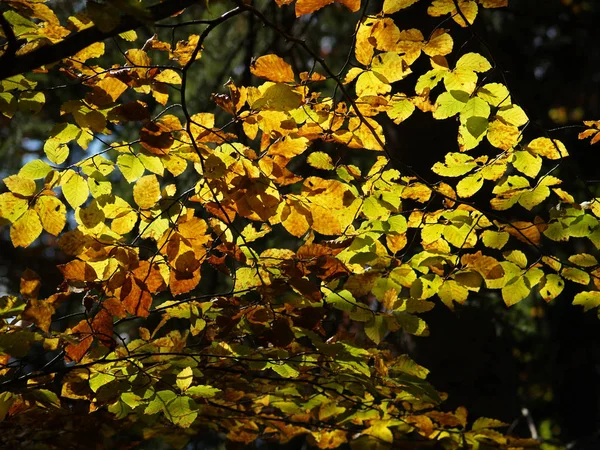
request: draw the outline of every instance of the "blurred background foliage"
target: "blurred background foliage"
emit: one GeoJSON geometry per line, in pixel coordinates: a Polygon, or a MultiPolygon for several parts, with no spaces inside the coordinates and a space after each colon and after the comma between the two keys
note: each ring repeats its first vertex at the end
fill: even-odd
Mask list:
{"type": "MultiPolygon", "coordinates": [[[[570,305],[573,293],[566,291],[549,305],[535,294],[508,310],[495,294],[482,295],[452,312],[441,304],[423,317],[430,325],[431,335],[425,339],[399,335],[394,338],[396,345],[431,371],[431,381],[438,389],[451,393],[446,407],[466,406],[472,417],[487,415],[511,423],[511,432],[543,439],[545,448],[600,449],[600,323],[595,316],[570,305]]],[[[597,150],[576,139],[582,119],[600,119],[600,2],[589,0],[509,0],[509,8],[487,10],[480,16],[472,30],[460,29],[449,21],[441,25],[451,29],[456,48],[450,58],[458,58],[460,52],[477,51],[493,59],[497,68],[495,76],[504,78],[515,102],[524,108],[532,122],[529,126],[544,129],[567,144],[570,154],[569,169],[581,183],[581,194],[587,191],[599,196],[600,172],[597,150]]],[[[190,111],[214,112],[224,126],[226,118],[211,100],[211,94],[228,92],[224,85],[230,78],[239,86],[259,83],[248,70],[253,58],[269,53],[276,53],[292,64],[296,73],[312,69],[314,63],[298,48],[257,23],[251,15],[240,15],[228,26],[215,29],[206,42],[202,58],[190,75],[190,111]]],[[[47,106],[34,119],[20,112],[10,121],[0,115],[0,178],[14,173],[26,162],[43,156],[42,146],[52,126],[66,118],[59,116],[60,105],[75,96],[82,97],[88,89],[53,72],[33,76],[46,93],[47,106]]],[[[272,0],[255,2],[268,18],[290,33],[305,38],[310,47],[319,51],[336,73],[349,65],[353,31],[361,13],[351,14],[338,4],[296,21],[292,8],[278,8],[272,0]]],[[[456,151],[456,123],[428,121],[416,114],[401,125],[385,124],[385,134],[397,158],[427,178],[432,164],[448,151],[456,151]]],[[[0,294],[17,292],[20,275],[27,266],[42,275],[46,295],[62,281],[56,265],[66,262],[64,255],[52,249],[52,236],[47,235],[27,249],[12,249],[7,226],[0,231],[0,294]]],[[[141,28],[135,43],[120,39],[108,41],[106,55],[96,62],[103,67],[124,63],[123,51],[139,47],[156,32],[163,41],[177,41],[204,28],[198,24],[176,28],[141,28]]],[[[423,13],[428,1],[397,13],[395,21],[405,28],[419,28],[426,36],[441,23],[423,13]]],[[[211,19],[226,11],[223,2],[207,1],[190,8],[181,16],[161,22],[165,24],[201,18],[211,19]]],[[[105,148],[105,142],[136,140],[136,127],[114,127],[110,136],[99,136],[86,151],[95,153],[105,148]]],[[[48,1],[62,20],[83,8],[84,3],[68,0],[48,1]]],[[[344,154],[346,162],[362,166],[374,154],[350,153],[345,148],[326,148],[331,155],[344,154]]],[[[216,276],[204,276],[198,294],[209,294],[225,290],[216,276]]],[[[199,436],[189,448],[221,448],[218,437],[199,436]]],[[[286,247],[281,236],[274,231],[264,245],[286,247]]],[[[316,86],[326,97],[335,91],[332,80],[316,86]]],[[[164,108],[148,96],[146,100],[158,115],[164,108]]],[[[164,442],[149,440],[143,448],[164,448],[164,442]]],[[[276,448],[303,448],[304,442],[296,441],[276,448]]],[[[71,158],[77,162],[84,151],[72,147],[71,158]]],[[[381,9],[378,1],[370,0],[367,11],[381,9]]],[[[71,301],[62,314],[77,312],[71,301]]],[[[565,246],[562,250],[567,256],[577,250],[565,246]]],[[[172,182],[191,184],[181,176],[172,182]]],[[[171,96],[171,103],[178,103],[178,95],[171,96]]],[[[259,441],[257,448],[272,447],[259,441]]],[[[59,326],[74,325],[65,320],[59,326]]]]}

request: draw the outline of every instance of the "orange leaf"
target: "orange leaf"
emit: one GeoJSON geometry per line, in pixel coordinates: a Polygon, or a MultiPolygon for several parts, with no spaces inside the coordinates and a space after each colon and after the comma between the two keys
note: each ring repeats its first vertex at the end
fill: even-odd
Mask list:
{"type": "Polygon", "coordinates": [[[62,273],[66,281],[93,281],[97,279],[97,275],[93,267],[83,261],[79,260],[75,260],[63,265],[59,265],[58,268],[62,273]]]}
{"type": "Polygon", "coordinates": [[[128,276],[122,286],[120,296],[125,308],[130,314],[142,317],[147,317],[149,314],[149,309],[152,302],[152,298],[150,293],[141,282],[132,276],[128,276]]]}
{"type": "Polygon", "coordinates": [[[273,54],[262,56],[255,60],[251,67],[251,71],[255,76],[276,82],[294,82],[294,74],[291,66],[278,56],[273,54]]]}

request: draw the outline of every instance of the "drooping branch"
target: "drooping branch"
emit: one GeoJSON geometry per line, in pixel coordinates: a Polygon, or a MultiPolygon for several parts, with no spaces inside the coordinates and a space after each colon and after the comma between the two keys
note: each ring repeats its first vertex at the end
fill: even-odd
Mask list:
{"type": "MultiPolygon", "coordinates": [[[[58,43],[41,47],[23,55],[18,55],[14,52],[10,51],[5,52],[0,58],[0,80],[13,76],[31,71],[44,65],[56,62],[75,54],[88,46],[127,31],[142,27],[146,22],[129,15],[124,15],[117,26],[109,32],[102,32],[96,25],[73,34],[58,43]]],[[[148,8],[149,21],[155,22],[167,18],[199,1],[197,0],[168,0],[148,8]]],[[[3,24],[5,34],[7,34],[6,28],[7,24],[3,24]]],[[[9,48],[11,42],[9,38],[9,48]]]]}

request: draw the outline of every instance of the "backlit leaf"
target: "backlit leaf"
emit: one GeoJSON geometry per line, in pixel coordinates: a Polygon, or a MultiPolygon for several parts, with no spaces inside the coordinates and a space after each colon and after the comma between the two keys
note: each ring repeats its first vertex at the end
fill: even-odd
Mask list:
{"type": "Polygon", "coordinates": [[[84,203],[89,196],[89,189],[86,181],[82,176],[70,169],[62,174],[61,181],[62,191],[65,198],[72,208],[76,208],[84,203]]]}
{"type": "Polygon", "coordinates": [[[10,234],[11,240],[14,246],[28,247],[41,233],[43,228],[39,215],[34,209],[27,209],[13,224],[10,230],[10,234]]]}
{"type": "Polygon", "coordinates": [[[155,175],[148,175],[138,179],[133,188],[133,197],[138,206],[143,209],[149,209],[157,203],[161,195],[159,183],[155,175]]]}
{"type": "Polygon", "coordinates": [[[278,56],[273,54],[262,56],[255,60],[251,67],[251,70],[254,75],[275,82],[294,82],[294,74],[291,66],[278,56]]]}

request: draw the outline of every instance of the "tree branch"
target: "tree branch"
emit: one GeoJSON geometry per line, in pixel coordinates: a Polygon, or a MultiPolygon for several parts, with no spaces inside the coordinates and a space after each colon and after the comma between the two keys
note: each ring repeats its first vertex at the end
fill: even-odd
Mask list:
{"type": "Polygon", "coordinates": [[[18,49],[18,45],[16,37],[12,28],[10,24],[2,14],[0,14],[0,25],[7,41],[7,48],[0,61],[4,59],[4,57],[14,57],[18,49]]]}
{"type": "MultiPolygon", "coordinates": [[[[8,34],[9,48],[0,58],[0,80],[23,73],[29,72],[44,65],[56,62],[73,55],[96,42],[100,42],[124,32],[142,27],[146,23],[135,17],[126,15],[121,17],[119,24],[112,30],[108,32],[103,32],[95,26],[80,31],[55,44],[44,46],[23,55],[18,55],[11,51],[11,40],[8,34]]],[[[151,21],[155,22],[167,18],[199,1],[197,0],[169,0],[149,7],[148,11],[151,21]]],[[[6,25],[3,20],[0,24],[7,35],[6,25]]]]}

